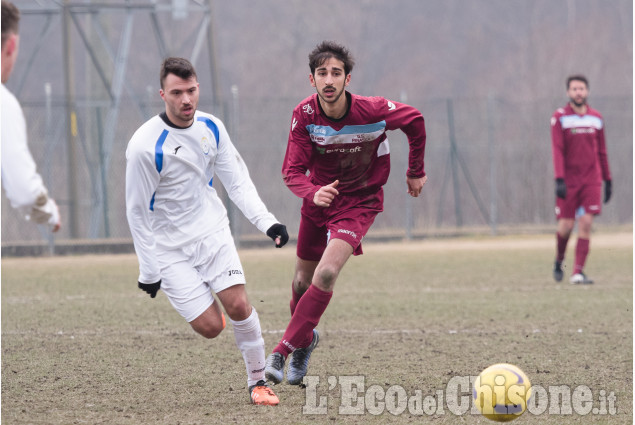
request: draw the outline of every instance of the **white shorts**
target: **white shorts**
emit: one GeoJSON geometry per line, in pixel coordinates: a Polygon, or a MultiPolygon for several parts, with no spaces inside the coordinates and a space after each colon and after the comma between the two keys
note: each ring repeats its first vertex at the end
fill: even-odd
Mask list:
{"type": "Polygon", "coordinates": [[[178,249],[158,252],[157,256],[161,269],[161,289],[168,298],[171,304],[187,322],[191,322],[203,313],[215,301],[212,293],[217,293],[232,286],[245,283],[244,272],[230,230],[226,228],[191,244],[178,249]]]}

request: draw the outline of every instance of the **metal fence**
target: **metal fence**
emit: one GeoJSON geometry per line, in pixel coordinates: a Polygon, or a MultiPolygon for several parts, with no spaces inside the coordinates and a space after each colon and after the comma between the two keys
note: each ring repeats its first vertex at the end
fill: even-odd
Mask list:
{"type": "MultiPolygon", "coordinates": [[[[426,120],[427,138],[425,168],[429,178],[423,192],[423,198],[411,199],[406,194],[407,141],[400,131],[389,132],[392,172],[385,189],[385,211],[377,219],[370,234],[386,234],[401,237],[418,237],[476,227],[495,234],[502,227],[517,229],[554,226],[554,191],[549,120],[554,110],[565,103],[561,98],[532,102],[495,98],[463,99],[418,99],[402,94],[402,99],[422,110],[426,120]]],[[[80,142],[74,167],[69,162],[64,101],[50,98],[48,89],[42,86],[42,102],[22,102],[28,126],[29,146],[51,195],[58,201],[64,225],[54,239],[44,230],[26,222],[3,199],[1,224],[3,252],[9,246],[33,243],[84,243],[97,240],[130,241],[130,235],[125,214],[125,151],[128,140],[145,119],[138,106],[122,102],[110,154],[106,155],[103,140],[107,107],[86,101],[77,101],[77,138],[80,142]],[[75,222],[70,222],[72,202],[77,202],[75,222]],[[75,180],[77,199],[70,193],[71,178],[75,180]],[[72,236],[73,226],[78,233],[72,236]]],[[[201,100],[200,109],[223,117],[233,141],[244,158],[261,196],[271,211],[295,234],[298,230],[300,201],[283,184],[280,171],[285,151],[292,109],[300,99],[251,98],[236,89],[232,98],[219,108],[201,100]]],[[[592,105],[604,114],[608,153],[614,181],[614,197],[604,208],[600,223],[605,224],[632,224],[633,186],[633,143],[632,98],[628,97],[592,98],[592,105]]],[[[234,210],[229,208],[236,240],[248,239],[258,234],[257,230],[234,210]]],[[[143,103],[143,110],[156,114],[164,108],[160,100],[143,103]]]]}

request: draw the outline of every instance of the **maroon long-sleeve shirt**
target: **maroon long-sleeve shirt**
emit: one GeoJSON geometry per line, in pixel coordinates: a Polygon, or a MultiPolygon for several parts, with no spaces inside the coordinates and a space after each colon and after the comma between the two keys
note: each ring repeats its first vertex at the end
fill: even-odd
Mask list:
{"type": "Polygon", "coordinates": [[[556,110],[551,119],[551,125],[553,160],[555,178],[562,178],[568,186],[576,186],[588,184],[601,184],[602,180],[611,180],[611,175],[609,167],[604,132],[604,122],[600,112],[589,107],[585,115],[577,115],[569,103],[563,108],[556,110]]]}
{"type": "Polygon", "coordinates": [[[320,187],[339,180],[338,191],[342,194],[364,194],[377,192],[386,182],[390,171],[389,148],[386,131],[400,129],[407,135],[409,146],[408,168],[407,176],[417,178],[425,176],[424,165],[424,153],[426,138],[424,119],[421,113],[414,107],[401,103],[390,101],[382,97],[366,97],[348,93],[349,109],[343,118],[336,120],[328,118],[320,108],[317,93],[304,100],[294,109],[286,153],[282,169],[283,179],[292,192],[302,198],[312,199],[314,194],[320,187]]]}

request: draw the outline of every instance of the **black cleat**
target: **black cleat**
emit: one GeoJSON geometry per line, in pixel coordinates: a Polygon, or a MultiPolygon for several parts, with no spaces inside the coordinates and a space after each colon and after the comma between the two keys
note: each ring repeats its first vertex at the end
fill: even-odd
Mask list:
{"type": "Polygon", "coordinates": [[[553,272],[553,276],[555,281],[558,282],[562,281],[563,277],[562,263],[555,260],[553,272]]]}

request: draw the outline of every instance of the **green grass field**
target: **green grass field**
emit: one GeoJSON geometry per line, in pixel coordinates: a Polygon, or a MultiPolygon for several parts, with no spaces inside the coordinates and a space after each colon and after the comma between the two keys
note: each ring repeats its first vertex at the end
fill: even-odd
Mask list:
{"type": "MultiPolygon", "coordinates": [[[[72,424],[387,423],[493,423],[479,415],[457,410],[453,397],[470,395],[470,389],[447,384],[477,374],[492,363],[511,362],[525,371],[534,385],[553,397],[550,387],[561,386],[573,393],[582,386],[590,390],[590,401],[545,399],[544,414],[526,413],[513,423],[569,424],[587,423],[628,424],[633,421],[633,233],[594,233],[586,272],[597,281],[593,286],[578,286],[552,282],[551,269],[555,242],[553,236],[537,236],[461,238],[396,244],[367,244],[364,255],[350,260],[339,277],[332,300],[320,324],[321,341],[312,358],[309,373],[314,383],[307,389],[281,384],[274,388],[282,403],[277,407],[258,407],[249,404],[244,365],[235,345],[231,325],[214,341],[197,336],[173,309],[162,292],[153,300],[136,288],[137,262],[133,255],[2,259],[2,424],[72,424]],[[403,409],[391,396],[402,389],[415,403],[403,409]],[[344,384],[347,379],[365,383],[352,399],[344,384]],[[415,401],[419,395],[428,402],[422,415],[415,401]],[[363,414],[343,414],[355,410],[363,414]]],[[[259,313],[268,352],[276,345],[289,319],[288,305],[295,254],[294,246],[282,249],[241,250],[251,301],[259,313]]],[[[575,240],[570,243],[566,267],[570,270],[575,240]]]]}

